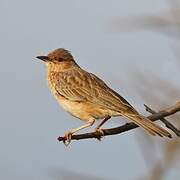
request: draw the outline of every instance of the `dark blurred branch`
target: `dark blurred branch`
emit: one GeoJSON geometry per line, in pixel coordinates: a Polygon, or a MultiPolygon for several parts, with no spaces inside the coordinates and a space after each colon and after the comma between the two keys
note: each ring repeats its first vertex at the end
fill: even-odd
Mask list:
{"type": "Polygon", "coordinates": [[[180,7],[178,1],[180,0],[169,0],[170,8],[170,10],[161,14],[160,13],[156,15],[146,14],[137,15],[132,17],[124,17],[115,19],[112,21],[112,25],[113,29],[114,30],[118,32],[121,31],[129,32],[143,30],[149,30],[162,33],[169,36],[170,37],[178,38],[179,40],[180,34],[180,7]]]}
{"type": "MultiPolygon", "coordinates": [[[[172,124],[164,118],[160,118],[161,121],[165,124],[167,128],[171,129],[179,138],[180,136],[180,130],[178,129],[172,124]]],[[[146,109],[146,111],[150,112],[152,114],[158,113],[157,112],[153,110],[149,107],[146,105],[144,105],[146,109]]]]}
{"type": "MultiPolygon", "coordinates": [[[[166,109],[162,110],[147,117],[148,118],[153,121],[155,121],[171,115],[176,113],[176,112],[180,111],[180,101],[174,105],[166,109]]],[[[134,129],[138,127],[136,124],[132,123],[127,123],[127,124],[115,128],[107,129],[102,129],[104,135],[103,136],[115,135],[118,134],[128,131],[132,129],[134,129]]],[[[72,138],[70,139],[75,140],[85,139],[94,138],[99,139],[101,138],[101,134],[96,132],[90,132],[92,133],[87,133],[75,135],[72,135],[72,138]]],[[[59,141],[63,141],[65,140],[64,137],[59,137],[58,139],[59,141]]]]}

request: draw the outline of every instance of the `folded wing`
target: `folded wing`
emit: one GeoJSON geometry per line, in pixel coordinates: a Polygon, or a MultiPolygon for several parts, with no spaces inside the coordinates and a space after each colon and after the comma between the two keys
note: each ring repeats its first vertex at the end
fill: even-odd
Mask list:
{"type": "Polygon", "coordinates": [[[95,104],[103,108],[106,108],[115,111],[119,112],[124,111],[129,111],[136,112],[132,106],[122,97],[117,93],[108,87],[103,81],[93,74],[87,72],[83,70],[78,68],[75,68],[69,71],[57,73],[56,76],[57,81],[56,84],[56,91],[67,99],[72,101],[87,102],[95,104]]]}

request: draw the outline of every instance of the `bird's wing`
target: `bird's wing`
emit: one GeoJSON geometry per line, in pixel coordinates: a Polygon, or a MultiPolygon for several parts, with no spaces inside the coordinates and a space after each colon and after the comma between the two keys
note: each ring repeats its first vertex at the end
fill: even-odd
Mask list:
{"type": "Polygon", "coordinates": [[[92,103],[106,109],[110,109],[116,111],[123,111],[130,110],[130,109],[134,111],[134,108],[122,97],[117,93],[108,87],[103,81],[93,74],[87,72],[79,68],[75,68],[77,69],[71,69],[71,70],[59,73],[56,76],[57,81],[56,84],[56,91],[62,96],[72,101],[87,102],[92,103]]]}

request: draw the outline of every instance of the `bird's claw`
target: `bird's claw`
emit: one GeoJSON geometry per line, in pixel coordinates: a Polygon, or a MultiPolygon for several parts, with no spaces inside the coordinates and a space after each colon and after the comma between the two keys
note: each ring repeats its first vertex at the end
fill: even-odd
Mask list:
{"type": "Polygon", "coordinates": [[[101,140],[104,135],[104,133],[102,129],[98,128],[97,129],[96,127],[95,132],[97,134],[97,138],[100,142],[101,140]]]}
{"type": "Polygon", "coordinates": [[[72,133],[70,132],[66,132],[64,135],[63,142],[65,146],[68,146],[70,144],[72,136],[72,133]]]}

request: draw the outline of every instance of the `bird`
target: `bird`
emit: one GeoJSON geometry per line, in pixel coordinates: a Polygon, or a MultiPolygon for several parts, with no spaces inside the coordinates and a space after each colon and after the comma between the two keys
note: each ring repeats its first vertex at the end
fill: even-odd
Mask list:
{"type": "Polygon", "coordinates": [[[89,127],[93,125],[97,119],[101,121],[94,130],[103,135],[103,132],[101,128],[104,123],[108,121],[112,117],[122,116],[126,118],[137,125],[141,127],[145,130],[152,135],[158,135],[162,137],[167,137],[171,138],[171,134],[166,130],[140,114],[132,105],[115,91],[111,88],[102,80],[98,77],[92,73],[88,72],[80,67],[75,60],[71,53],[67,50],[63,48],[59,48],[52,51],[46,56],[39,56],[35,57],[45,62],[46,67],[47,71],[47,80],[49,88],[56,99],[63,109],[69,113],[73,116],[85,122],[83,125],[65,132],[64,137],[66,145],[70,143],[72,135],[78,131],[89,127]]]}

